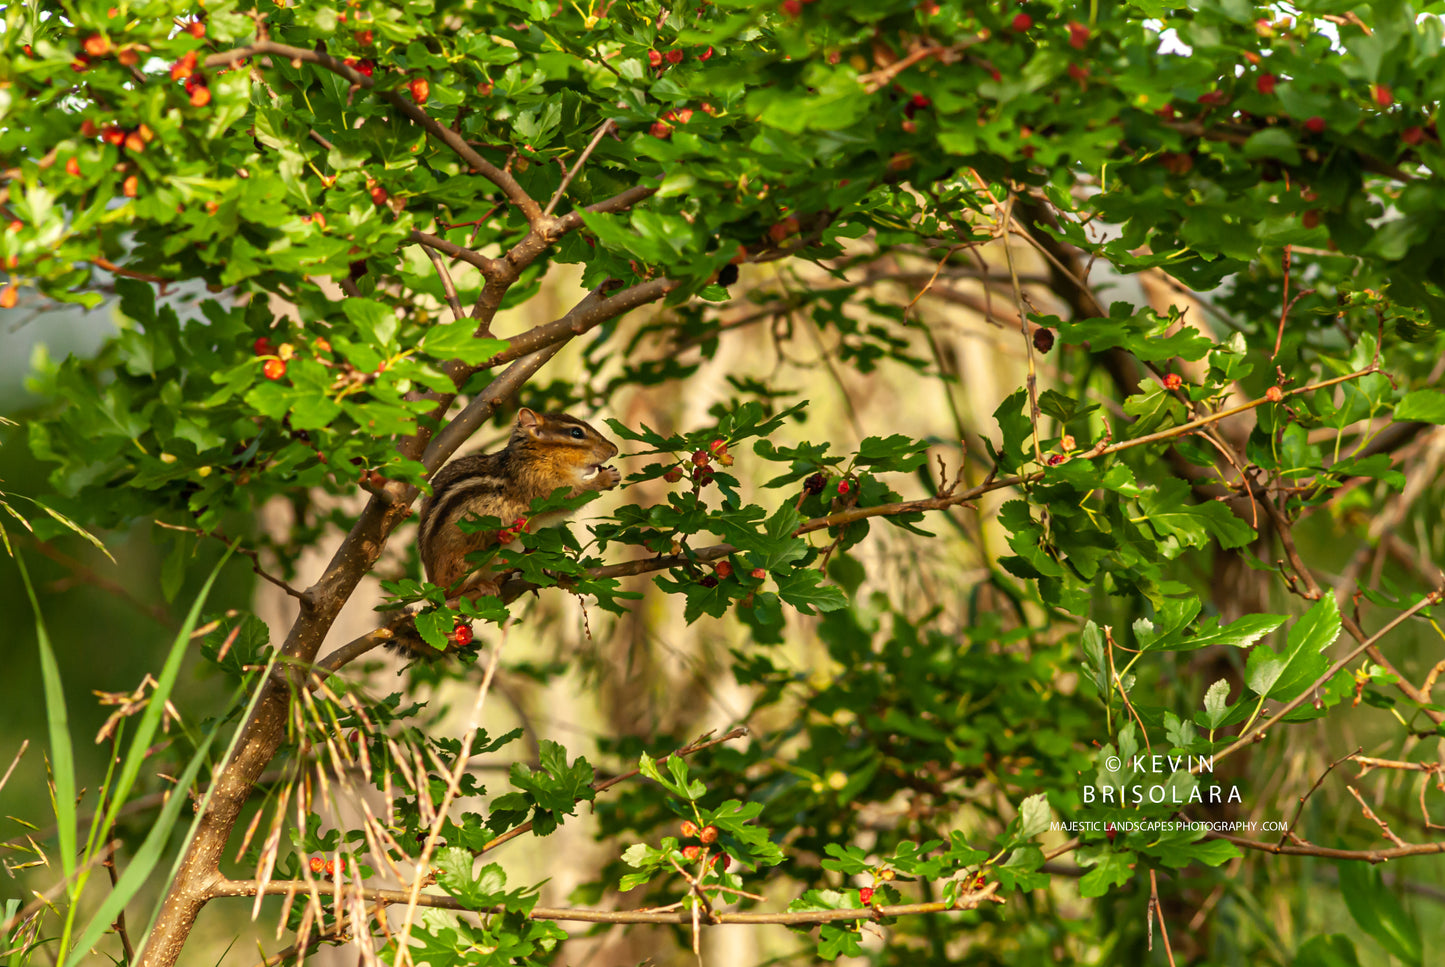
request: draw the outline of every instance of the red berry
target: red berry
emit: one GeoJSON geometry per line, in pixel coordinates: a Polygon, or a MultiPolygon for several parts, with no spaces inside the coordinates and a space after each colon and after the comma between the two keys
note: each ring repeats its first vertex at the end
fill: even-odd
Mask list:
{"type": "Polygon", "coordinates": [[[751,570],[750,577],[756,580],[762,580],[766,577],[766,573],[763,568],[759,567],[751,570]]]}
{"type": "Polygon", "coordinates": [[[138,178],[134,174],[124,179],[122,186],[122,191],[125,196],[132,198],[137,197],[138,193],[138,178]]]}
{"type": "Polygon", "coordinates": [[[709,825],[702,828],[697,835],[701,842],[709,845],[717,841],[719,834],[718,830],[715,826],[709,825]]]}
{"type": "Polygon", "coordinates": [[[370,197],[377,206],[385,204],[389,197],[386,189],[379,185],[370,188],[370,197]]]}
{"type": "Polygon", "coordinates": [[[193,51],[184,55],[173,64],[170,71],[172,80],[182,80],[189,77],[194,73],[197,61],[197,54],[193,51]]]}
{"type": "Polygon", "coordinates": [[[780,5],[780,10],[785,14],[791,18],[796,18],[801,14],[802,4],[799,0],[784,0],[780,5]]]}
{"type": "Polygon", "coordinates": [[[408,84],[414,100],[418,105],[424,105],[427,101],[429,97],[429,82],[427,78],[419,77],[414,79],[408,84]]]}
{"type": "Polygon", "coordinates": [[[733,572],[733,567],[730,562],[723,560],[718,562],[714,565],[714,569],[717,576],[724,579],[730,577],[733,572]]]}
{"type": "Polygon", "coordinates": [[[83,137],[95,137],[99,130],[91,119],[86,119],[82,121],[80,132],[83,137]]]}
{"type": "Polygon", "coordinates": [[[12,232],[20,231],[24,227],[22,221],[18,220],[12,220],[7,227],[7,231],[12,232]]]}
{"type": "Polygon", "coordinates": [[[709,451],[713,454],[719,454],[727,449],[727,442],[721,438],[715,438],[709,445],[709,451]]]}
{"type": "Polygon", "coordinates": [[[85,54],[92,58],[102,57],[109,53],[111,49],[110,41],[105,36],[98,34],[93,34],[85,38],[82,44],[85,54]]]}
{"type": "Polygon", "coordinates": [[[870,905],[874,894],[874,887],[860,887],[859,893],[861,904],[865,906],[870,905]]]}
{"type": "Polygon", "coordinates": [[[700,61],[705,61],[711,58],[714,52],[713,47],[709,46],[704,52],[697,56],[700,61]]]}
{"type": "Polygon", "coordinates": [[[1326,120],[1319,116],[1312,116],[1304,122],[1303,126],[1307,132],[1314,134],[1322,133],[1326,128],[1326,120]]]}
{"type": "Polygon", "coordinates": [[[1425,133],[1423,128],[1419,126],[1413,126],[1406,128],[1402,133],[1401,138],[1407,145],[1416,146],[1422,143],[1425,139],[1425,133]]]}
{"type": "Polygon", "coordinates": [[[708,465],[710,461],[710,456],[707,450],[699,449],[694,452],[691,458],[692,463],[699,467],[704,467],[708,465]]]}
{"type": "Polygon", "coordinates": [[[102,139],[107,142],[118,147],[122,145],[126,139],[126,134],[122,128],[112,125],[102,129],[101,134],[102,139]]]}
{"type": "Polygon", "coordinates": [[[325,873],[327,877],[334,877],[335,873],[335,860],[327,860],[324,867],[325,873]]]}
{"type": "Polygon", "coordinates": [[[682,479],[683,471],[681,467],[674,466],[665,473],[662,477],[668,482],[675,483],[682,479]]]}
{"type": "Polygon", "coordinates": [[[452,639],[459,646],[465,646],[473,640],[473,633],[469,624],[457,624],[452,635],[452,639]]]}
{"type": "Polygon", "coordinates": [[[648,50],[648,57],[649,65],[655,68],[659,66],[663,63],[663,57],[662,53],[656,50],[648,50]]]}
{"type": "Polygon", "coordinates": [[[186,25],[186,29],[191,36],[197,39],[203,39],[206,34],[206,28],[204,22],[199,20],[195,20],[186,25]]]}
{"type": "Polygon", "coordinates": [[[1226,103],[1228,98],[1224,92],[1215,90],[1201,95],[1197,98],[1197,102],[1206,106],[1220,106],[1226,103]]]}
{"type": "Polygon", "coordinates": [[[204,85],[197,85],[190,90],[190,103],[195,107],[204,107],[211,101],[211,93],[208,87],[204,85]]]}
{"type": "Polygon", "coordinates": [[[694,113],[691,108],[684,107],[676,111],[675,115],[678,122],[685,124],[690,120],[694,113]]]}
{"type": "Polygon", "coordinates": [[[1393,102],[1393,97],[1391,89],[1386,85],[1376,84],[1372,86],[1372,98],[1379,107],[1389,107],[1393,102]]]}
{"type": "Polygon", "coordinates": [[[365,29],[356,32],[355,37],[356,42],[362,46],[369,46],[373,44],[374,40],[374,32],[370,29],[365,29]]]}
{"type": "Polygon", "coordinates": [[[496,539],[498,543],[503,544],[511,543],[516,537],[515,533],[506,529],[504,529],[497,532],[496,539]]]}
{"type": "Polygon", "coordinates": [[[922,93],[915,93],[912,97],[910,103],[912,107],[919,109],[928,108],[931,103],[930,99],[922,93]]]}
{"type": "Polygon", "coordinates": [[[713,865],[715,869],[719,867],[723,870],[726,870],[731,864],[731,859],[729,855],[725,853],[723,853],[713,860],[713,865]]]}
{"type": "Polygon", "coordinates": [[[685,859],[691,861],[697,860],[701,855],[702,850],[700,846],[694,844],[687,846],[682,849],[682,853],[685,859]]]}
{"type": "Polygon", "coordinates": [[[1072,21],[1068,24],[1069,36],[1069,42],[1072,47],[1080,50],[1084,49],[1088,42],[1090,34],[1089,29],[1084,25],[1076,21],[1072,21]]]}
{"type": "Polygon", "coordinates": [[[680,824],[680,829],[683,836],[689,838],[696,837],[699,833],[699,827],[693,822],[689,820],[685,820],[680,824]]]}
{"type": "Polygon", "coordinates": [[[1182,377],[1176,373],[1167,373],[1164,378],[1163,383],[1166,389],[1172,391],[1180,389],[1182,385],[1182,377]]]}
{"type": "Polygon", "coordinates": [[[374,63],[368,59],[363,59],[352,65],[357,72],[368,78],[374,77],[374,63]]]}
{"type": "Polygon", "coordinates": [[[655,137],[663,139],[670,139],[671,129],[671,125],[664,121],[659,120],[653,123],[649,129],[651,134],[655,137]]]}
{"type": "Polygon", "coordinates": [[[1318,210],[1310,210],[1303,213],[1301,217],[1302,225],[1307,229],[1312,229],[1318,226],[1320,221],[1320,214],[1318,210]]]}
{"type": "Polygon", "coordinates": [[[1266,398],[1272,402],[1281,402],[1283,398],[1282,390],[1276,385],[1268,388],[1266,392],[1266,398]]]}
{"type": "Polygon", "coordinates": [[[1048,466],[1056,466],[1064,462],[1063,456],[1059,454],[1053,454],[1048,457],[1046,461],[1048,466]]]}
{"type": "Polygon", "coordinates": [[[1012,29],[1018,32],[1023,32],[1029,30],[1033,24],[1033,19],[1029,14],[1021,12],[1014,17],[1011,22],[1012,29]]]}
{"type": "Polygon", "coordinates": [[[837,490],[839,494],[846,494],[850,492],[851,488],[849,482],[846,480],[841,480],[838,485],[837,490]]]}
{"type": "Polygon", "coordinates": [[[260,356],[266,356],[275,355],[274,347],[268,337],[263,336],[257,338],[253,343],[253,350],[255,355],[260,356]]]}
{"type": "Polygon", "coordinates": [[[318,874],[322,872],[325,866],[325,862],[319,857],[312,857],[309,862],[310,871],[314,874],[318,874]]]}
{"type": "Polygon", "coordinates": [[[65,171],[72,176],[79,176],[81,172],[77,158],[72,157],[66,161],[65,171]]]}
{"type": "Polygon", "coordinates": [[[1068,72],[1071,78],[1078,82],[1082,83],[1088,79],[1089,75],[1088,69],[1076,63],[1071,63],[1068,67],[1068,72]]]}
{"type": "Polygon", "coordinates": [[[1274,95],[1277,79],[1274,74],[1267,73],[1262,73],[1256,79],[1256,88],[1261,95],[1274,95]]]}
{"type": "Polygon", "coordinates": [[[285,361],[278,358],[268,358],[263,365],[263,374],[266,378],[274,381],[282,379],[286,375],[287,365],[285,361]]]}
{"type": "Polygon", "coordinates": [[[679,63],[683,60],[685,55],[683,50],[674,48],[670,50],[664,55],[667,62],[674,65],[679,63]]]}
{"type": "Polygon", "coordinates": [[[692,472],[692,480],[699,486],[705,486],[712,481],[714,474],[713,468],[706,466],[700,466],[694,468],[692,472]]]}

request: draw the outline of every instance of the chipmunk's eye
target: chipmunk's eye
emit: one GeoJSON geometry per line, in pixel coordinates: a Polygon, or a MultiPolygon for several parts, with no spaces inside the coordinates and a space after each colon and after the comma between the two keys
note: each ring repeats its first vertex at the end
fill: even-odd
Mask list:
{"type": "Polygon", "coordinates": [[[583,439],[585,436],[583,429],[579,427],[573,427],[571,430],[571,436],[576,439],[583,439]]]}

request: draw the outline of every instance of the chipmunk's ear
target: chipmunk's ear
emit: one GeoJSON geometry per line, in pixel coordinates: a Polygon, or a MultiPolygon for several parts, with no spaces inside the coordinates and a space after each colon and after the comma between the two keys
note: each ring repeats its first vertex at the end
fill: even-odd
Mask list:
{"type": "Polygon", "coordinates": [[[518,429],[534,434],[541,421],[537,413],[529,408],[523,407],[518,411],[516,424],[518,429]]]}

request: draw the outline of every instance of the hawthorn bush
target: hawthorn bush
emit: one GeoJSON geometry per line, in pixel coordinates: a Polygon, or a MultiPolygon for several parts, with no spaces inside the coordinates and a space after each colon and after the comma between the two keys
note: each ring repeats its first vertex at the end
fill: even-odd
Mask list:
{"type": "Polygon", "coordinates": [[[48,763],[54,827],[7,830],[7,868],[41,899],[4,907],[9,962],[216,963],[258,917],[268,964],[341,944],[345,963],[451,963],[714,962],[1426,964],[1442,936],[1439,818],[1444,707],[1434,701],[1442,549],[1440,340],[1445,194],[1436,117],[1445,83],[1441,20],[1400,3],[1205,6],[744,1],[267,4],[80,1],[6,6],[0,78],[3,306],[34,326],[64,303],[109,307],[118,329],[99,353],[37,367],[37,406],[15,415],[50,485],[4,498],[6,546],[35,608],[48,763]],[[452,599],[419,579],[410,517],[432,474],[463,447],[496,446],[519,404],[586,417],[622,446],[623,491],[535,505],[580,508],[577,521],[488,551],[508,576],[498,597],[452,599]],[[168,648],[143,635],[106,647],[155,652],[154,678],[112,682],[104,768],[90,774],[70,732],[67,643],[53,640],[25,561],[40,550],[94,583],[109,565],[74,555],[137,534],[159,546],[168,648]],[[475,627],[475,642],[395,675],[381,648],[409,624],[438,653],[475,627]],[[254,606],[216,609],[212,587],[255,572],[254,606]]]}

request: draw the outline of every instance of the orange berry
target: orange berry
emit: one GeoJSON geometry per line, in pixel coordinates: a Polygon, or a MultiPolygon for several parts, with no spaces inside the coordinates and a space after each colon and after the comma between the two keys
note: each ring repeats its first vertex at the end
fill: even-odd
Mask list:
{"type": "Polygon", "coordinates": [[[126,197],[135,198],[138,194],[138,178],[134,175],[130,175],[123,181],[122,188],[123,193],[126,197]]]}
{"type": "Polygon", "coordinates": [[[11,284],[0,290],[0,308],[9,309],[14,308],[18,301],[18,286],[11,284]]]}
{"type": "Polygon", "coordinates": [[[1266,398],[1272,402],[1281,402],[1283,398],[1282,390],[1277,386],[1270,386],[1266,392],[1266,398]]]}
{"type": "Polygon", "coordinates": [[[75,157],[71,157],[66,163],[65,169],[67,173],[72,176],[79,176],[81,172],[78,161],[75,157]]]}
{"type": "Polygon", "coordinates": [[[279,358],[269,358],[264,362],[262,371],[265,378],[275,381],[282,379],[286,375],[287,367],[287,363],[279,358]]]}

